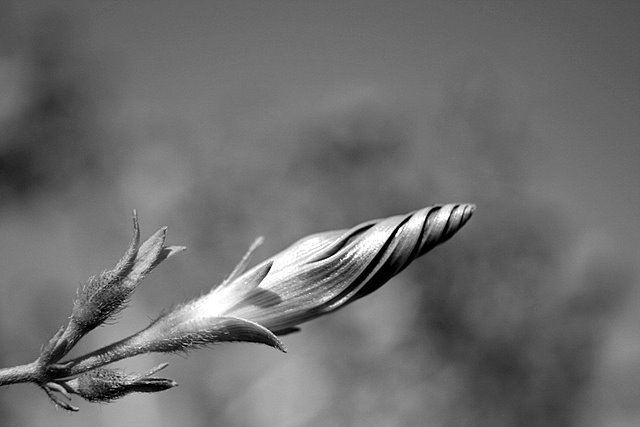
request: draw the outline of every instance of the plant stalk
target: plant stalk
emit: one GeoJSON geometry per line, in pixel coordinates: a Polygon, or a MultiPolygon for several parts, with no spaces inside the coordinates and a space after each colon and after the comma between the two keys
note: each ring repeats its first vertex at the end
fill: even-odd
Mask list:
{"type": "Polygon", "coordinates": [[[28,364],[5,368],[0,369],[0,386],[3,386],[20,383],[38,382],[42,378],[41,367],[37,360],[28,364]]]}

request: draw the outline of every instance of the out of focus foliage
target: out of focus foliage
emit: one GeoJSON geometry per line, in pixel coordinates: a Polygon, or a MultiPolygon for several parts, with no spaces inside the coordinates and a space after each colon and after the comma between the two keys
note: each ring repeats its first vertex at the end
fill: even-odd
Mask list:
{"type": "Polygon", "coordinates": [[[82,43],[83,37],[80,29],[75,27],[64,15],[46,14],[35,23],[33,31],[17,42],[18,46],[7,53],[3,60],[17,65],[14,74],[7,74],[7,85],[14,86],[14,110],[1,122],[3,138],[0,142],[0,194],[5,200],[9,198],[28,199],[42,193],[64,194],[79,185],[95,185],[107,181],[115,175],[115,144],[105,138],[105,129],[101,121],[101,109],[109,105],[109,94],[104,84],[104,72],[97,59],[89,55],[82,43]]]}

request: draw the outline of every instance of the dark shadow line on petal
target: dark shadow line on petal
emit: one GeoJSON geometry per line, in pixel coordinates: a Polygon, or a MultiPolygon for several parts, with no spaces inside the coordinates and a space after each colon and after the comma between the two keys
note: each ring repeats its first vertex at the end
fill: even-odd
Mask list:
{"type": "Polygon", "coordinates": [[[326,248],[321,251],[318,255],[316,255],[307,261],[310,264],[324,261],[341,251],[369,229],[374,226],[377,222],[375,220],[362,223],[352,228],[347,230],[326,248]]]}
{"type": "MultiPolygon", "coordinates": [[[[378,289],[398,272],[387,275],[384,270],[387,264],[385,261],[385,265],[380,266],[377,272],[364,283],[361,286],[349,299],[335,307],[331,307],[336,303],[353,291],[353,286],[346,289],[338,295],[326,303],[321,307],[323,310],[329,307],[331,311],[336,309],[350,302],[365,296],[378,289]]],[[[399,222],[376,255],[372,261],[365,268],[354,282],[356,287],[362,283],[376,267],[390,245],[392,241],[396,238],[399,229],[407,223],[414,214],[408,214],[399,222]]]]}
{"type": "Polygon", "coordinates": [[[267,289],[256,288],[249,293],[246,297],[229,309],[229,312],[232,312],[240,307],[249,306],[253,306],[261,308],[268,308],[276,306],[282,302],[282,297],[275,292],[267,289]]]}
{"type": "MultiPolygon", "coordinates": [[[[408,256],[406,263],[398,270],[400,271],[407,267],[414,259],[420,256],[422,245],[423,238],[425,234],[429,217],[430,216],[440,211],[442,207],[440,206],[434,206],[429,208],[429,212],[425,216],[424,220],[422,222],[419,235],[409,257],[408,256]]],[[[415,211],[412,215],[416,214],[420,211],[415,211]]]]}

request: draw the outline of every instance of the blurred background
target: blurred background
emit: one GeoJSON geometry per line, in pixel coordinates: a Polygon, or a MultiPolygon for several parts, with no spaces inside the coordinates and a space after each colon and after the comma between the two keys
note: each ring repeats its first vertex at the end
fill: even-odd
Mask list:
{"type": "Polygon", "coordinates": [[[380,290],[335,314],[303,325],[302,332],[285,337],[288,355],[259,345],[229,344],[184,355],[146,355],[118,364],[130,371],[144,371],[163,361],[171,363],[163,373],[181,386],[155,395],[134,395],[106,406],[78,402],[82,412],[72,415],[53,409],[43,392],[28,384],[0,389],[0,424],[16,426],[146,425],[293,426],[632,426],[640,424],[640,196],[640,25],[640,2],[366,1],[10,1],[0,1],[0,367],[30,362],[69,314],[76,289],[86,278],[114,265],[129,242],[132,209],[138,209],[144,238],[163,225],[169,226],[169,243],[189,246],[188,251],[162,265],[141,286],[117,324],[90,333],[72,354],[94,349],[139,330],[166,308],[204,293],[227,275],[256,236],[267,238],[256,258],[263,259],[303,236],[440,203],[473,202],[479,207],[471,222],[449,242],[420,259],[380,290]]]}

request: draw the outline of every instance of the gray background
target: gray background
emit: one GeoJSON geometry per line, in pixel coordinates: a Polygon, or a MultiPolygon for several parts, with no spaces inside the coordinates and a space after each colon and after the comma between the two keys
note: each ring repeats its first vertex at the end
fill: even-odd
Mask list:
{"type": "Polygon", "coordinates": [[[637,389],[640,384],[638,314],[640,117],[640,7],[637,2],[209,1],[134,1],[0,1],[0,365],[28,363],[70,311],[76,287],[85,278],[112,266],[128,243],[131,209],[137,208],[145,236],[168,224],[170,243],[187,245],[189,250],[164,264],[146,280],[117,324],[91,333],[76,351],[86,351],[136,331],[173,304],[196,297],[224,278],[256,235],[267,239],[257,256],[262,259],[307,234],[440,203],[473,202],[479,205],[475,218],[450,242],[421,259],[381,290],[334,315],[305,325],[301,334],[285,337],[287,356],[257,345],[229,344],[183,356],[151,355],[122,363],[129,370],[144,370],[164,360],[171,363],[165,374],[181,383],[179,388],[156,395],[136,395],[106,406],[81,404],[81,413],[71,416],[51,408],[42,392],[27,384],[0,389],[0,419],[6,425],[311,425],[637,425],[640,420],[637,389]]]}

